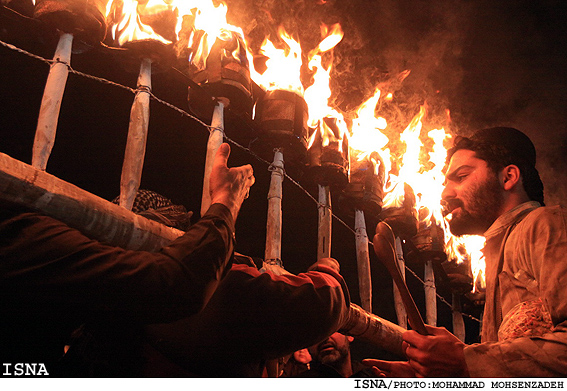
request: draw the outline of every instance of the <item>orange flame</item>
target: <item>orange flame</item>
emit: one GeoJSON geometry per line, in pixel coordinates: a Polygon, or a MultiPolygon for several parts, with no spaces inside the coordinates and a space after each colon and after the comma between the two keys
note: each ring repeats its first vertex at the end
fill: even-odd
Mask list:
{"type": "MultiPolygon", "coordinates": [[[[304,90],[301,80],[302,53],[300,44],[294,39],[281,26],[278,30],[279,35],[285,44],[285,48],[277,48],[272,41],[266,38],[263,43],[259,52],[267,58],[266,65],[266,70],[261,74],[251,67],[251,76],[252,80],[266,91],[279,90],[285,90],[293,92],[303,96],[304,90]]],[[[249,53],[249,63],[253,64],[252,55],[253,54],[249,53]]]]}
{"type": "Polygon", "coordinates": [[[343,141],[348,134],[348,128],[346,123],[342,114],[335,109],[329,106],[329,101],[331,97],[330,78],[332,63],[325,67],[323,64],[323,54],[332,50],[342,39],[344,34],[339,24],[329,27],[323,24],[321,27],[322,40],[316,48],[309,53],[308,58],[308,68],[313,73],[313,83],[304,91],[304,97],[309,109],[308,127],[316,130],[310,138],[308,148],[312,146],[316,137],[316,132],[319,131],[322,139],[322,146],[326,146],[333,142],[336,145],[339,152],[343,152],[343,141]],[[333,119],[334,124],[336,125],[334,130],[326,125],[325,118],[333,119]]]}
{"type": "Polygon", "coordinates": [[[164,0],[150,0],[146,1],[130,0],[114,0],[108,2],[106,11],[107,17],[114,22],[111,29],[113,38],[121,46],[128,42],[144,40],[153,40],[158,41],[164,44],[170,44],[171,42],[155,32],[150,25],[142,23],[140,16],[157,14],[166,10],[171,10],[173,7],[164,0]]]}
{"type": "Polygon", "coordinates": [[[227,22],[227,15],[228,9],[227,5],[221,2],[217,6],[210,0],[173,0],[179,14],[178,22],[175,29],[178,38],[183,29],[183,19],[186,15],[192,19],[189,36],[188,46],[192,51],[188,60],[200,70],[206,69],[206,61],[213,47],[218,40],[231,44],[224,45],[224,55],[231,57],[240,62],[246,62],[246,52],[244,34],[241,28],[232,25],[227,22]]]}

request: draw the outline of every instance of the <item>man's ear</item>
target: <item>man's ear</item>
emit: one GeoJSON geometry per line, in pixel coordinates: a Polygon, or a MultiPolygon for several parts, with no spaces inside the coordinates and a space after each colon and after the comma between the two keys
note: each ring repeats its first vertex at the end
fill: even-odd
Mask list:
{"type": "Polygon", "coordinates": [[[349,343],[352,343],[354,341],[354,337],[349,335],[348,337],[347,335],[347,341],[348,339],[349,343]]]}
{"type": "Polygon", "coordinates": [[[520,183],[521,179],[521,173],[519,167],[515,165],[509,165],[502,169],[501,174],[502,182],[504,190],[511,190],[515,186],[520,183]]]}

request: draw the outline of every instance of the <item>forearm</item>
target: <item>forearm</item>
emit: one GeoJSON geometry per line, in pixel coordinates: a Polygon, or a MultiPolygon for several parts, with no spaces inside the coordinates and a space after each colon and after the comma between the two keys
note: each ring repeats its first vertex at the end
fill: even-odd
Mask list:
{"type": "Polygon", "coordinates": [[[563,322],[555,328],[554,332],[548,333],[541,337],[526,337],[500,342],[476,344],[467,346],[464,351],[470,377],[551,377],[567,375],[567,329],[567,322],[563,322]]]}
{"type": "Polygon", "coordinates": [[[0,235],[11,239],[0,246],[0,277],[6,292],[11,292],[13,300],[66,308],[79,307],[96,311],[118,312],[124,315],[159,321],[191,314],[202,308],[216,284],[229,265],[230,256],[233,250],[233,221],[228,210],[222,206],[212,206],[209,213],[185,234],[157,253],[138,251],[128,251],[94,241],[54,219],[34,213],[17,214],[0,223],[0,235]]]}

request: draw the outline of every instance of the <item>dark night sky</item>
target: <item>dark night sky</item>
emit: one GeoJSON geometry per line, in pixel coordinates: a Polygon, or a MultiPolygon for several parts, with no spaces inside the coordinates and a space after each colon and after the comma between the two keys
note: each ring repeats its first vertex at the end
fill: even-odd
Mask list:
{"type": "MultiPolygon", "coordinates": [[[[567,29],[565,7],[561,1],[521,1],[367,0],[320,1],[233,0],[228,2],[230,22],[244,27],[254,46],[280,22],[299,37],[308,50],[319,38],[319,22],[342,24],[346,36],[336,49],[333,82],[335,104],[345,110],[353,109],[372,94],[377,85],[386,85],[401,71],[409,69],[411,74],[396,90],[408,122],[425,98],[432,108],[450,108],[453,132],[465,135],[478,128],[500,125],[520,128],[532,138],[538,151],[538,167],[545,185],[547,204],[567,204],[567,113],[565,109],[567,101],[567,29]]],[[[128,91],[70,74],[62,106],[57,137],[47,171],[104,198],[113,199],[119,192],[120,173],[133,95],[128,91]]],[[[201,125],[153,101],[142,187],[160,192],[197,213],[199,208],[207,133],[201,125]]],[[[46,64],[0,46],[0,151],[29,163],[38,110],[48,69],[46,64]]],[[[286,268],[296,273],[304,270],[315,258],[317,212],[315,203],[286,179],[284,186],[282,257],[286,268]]],[[[258,180],[242,209],[237,226],[238,251],[257,257],[263,257],[269,176],[266,165],[245,152],[234,148],[230,164],[252,163],[258,180]]],[[[125,61],[106,50],[95,49],[73,55],[72,67],[134,88],[138,71],[120,65],[125,61]]],[[[55,41],[34,23],[7,16],[3,11],[0,20],[0,39],[51,59],[55,41]]],[[[354,235],[339,224],[334,224],[332,255],[340,261],[354,301],[358,302],[355,264],[354,235]]],[[[187,78],[173,71],[166,70],[153,76],[153,92],[162,99],[187,110],[187,78]]],[[[372,257],[375,314],[395,320],[391,294],[391,284],[383,267],[372,257]]],[[[226,133],[235,139],[246,126],[242,120],[228,113],[226,133]]],[[[419,286],[408,277],[418,303],[423,303],[419,286]]],[[[345,211],[336,210],[337,215],[353,226],[352,220],[345,211]]],[[[439,304],[441,323],[448,318],[443,304],[439,304]]],[[[316,195],[313,184],[303,183],[310,192],[316,195]]],[[[369,236],[374,231],[369,222],[369,236]]]]}

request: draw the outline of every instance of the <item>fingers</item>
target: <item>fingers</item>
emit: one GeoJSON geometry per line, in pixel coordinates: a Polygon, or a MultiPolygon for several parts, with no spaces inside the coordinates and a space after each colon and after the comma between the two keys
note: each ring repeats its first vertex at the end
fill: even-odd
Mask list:
{"type": "Polygon", "coordinates": [[[230,148],[229,144],[225,143],[222,143],[218,149],[214,160],[214,165],[220,165],[226,167],[227,167],[228,159],[230,155],[230,148]]]}

